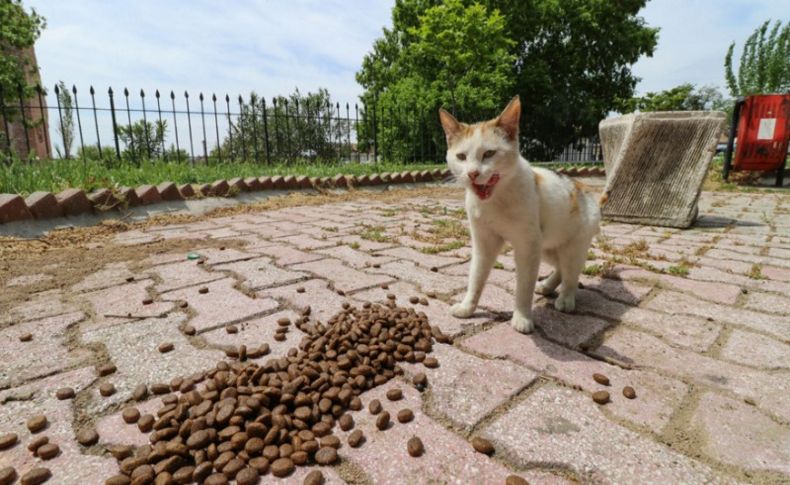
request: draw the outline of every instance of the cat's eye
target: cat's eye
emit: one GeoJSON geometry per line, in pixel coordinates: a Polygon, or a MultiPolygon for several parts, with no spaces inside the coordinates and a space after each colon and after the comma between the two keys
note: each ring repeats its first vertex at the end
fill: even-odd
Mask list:
{"type": "Polygon", "coordinates": [[[496,150],[487,150],[483,155],[483,159],[487,159],[495,155],[496,154],[496,150]]]}
{"type": "Polygon", "coordinates": [[[466,154],[462,153],[457,153],[456,156],[456,158],[463,161],[466,160],[466,154]]]}

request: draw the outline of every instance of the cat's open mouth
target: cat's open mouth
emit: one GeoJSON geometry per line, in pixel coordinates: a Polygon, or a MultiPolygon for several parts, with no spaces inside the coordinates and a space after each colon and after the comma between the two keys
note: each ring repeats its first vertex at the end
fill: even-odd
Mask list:
{"type": "Polygon", "coordinates": [[[472,188],[478,197],[482,200],[484,200],[490,197],[493,191],[494,187],[498,182],[500,177],[498,173],[494,173],[485,184],[478,184],[472,183],[472,188]]]}

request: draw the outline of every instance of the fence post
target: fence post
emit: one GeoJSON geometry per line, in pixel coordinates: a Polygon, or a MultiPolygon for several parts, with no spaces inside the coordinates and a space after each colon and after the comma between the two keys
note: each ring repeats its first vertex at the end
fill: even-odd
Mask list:
{"type": "Polygon", "coordinates": [[[209,165],[207,150],[207,140],[205,124],[204,101],[204,96],[201,91],[199,94],[200,108],[202,124],[203,142],[204,159],[207,166],[209,165]]]}
{"type": "MultiPolygon", "coordinates": [[[[282,149],[280,145],[278,124],[277,117],[278,119],[277,103],[277,99],[278,98],[274,97],[272,102],[274,130],[274,150],[276,155],[278,156],[282,149]]],[[[268,164],[268,158],[267,161],[268,164]]]]}
{"type": "Polygon", "coordinates": [[[190,166],[194,167],[195,160],[193,138],[192,134],[191,117],[189,102],[189,96],[187,91],[185,91],[184,94],[186,102],[186,108],[188,120],[188,127],[190,147],[190,166]]]}
{"type": "MultiPolygon", "coordinates": [[[[267,119],[268,117],[265,97],[260,98],[262,101],[264,137],[265,147],[266,164],[269,165],[271,164],[271,155],[269,135],[268,128],[268,123],[267,119]]],[[[276,130],[276,123],[275,128],[276,130]]]]}
{"type": "Polygon", "coordinates": [[[131,151],[132,156],[132,160],[136,163],[138,163],[137,154],[132,126],[129,103],[129,93],[128,88],[124,88],[124,92],[126,108],[130,142],[129,147],[131,151]]]}
{"type": "Polygon", "coordinates": [[[173,118],[174,122],[174,130],[176,145],[176,157],[178,162],[180,162],[180,150],[178,133],[177,126],[177,120],[175,104],[175,95],[172,89],[170,95],[171,101],[173,118]]]}
{"type": "Polygon", "coordinates": [[[230,99],[228,94],[226,93],[225,99],[226,103],[226,111],[228,122],[229,148],[228,146],[229,160],[231,160],[234,158],[233,149],[233,143],[232,124],[230,110],[229,101],[230,99]]]}
{"type": "MultiPolygon", "coordinates": [[[[81,120],[79,107],[77,97],[77,89],[75,85],[72,86],[72,91],[74,98],[74,108],[77,116],[78,126],[78,131],[80,139],[80,145],[83,158],[84,156],[85,149],[84,145],[83,134],[81,124],[81,120]]],[[[83,160],[85,164],[87,160],[83,160]]]]}
{"type": "Polygon", "coordinates": [[[117,159],[120,161],[121,159],[121,155],[118,135],[118,131],[116,118],[116,114],[114,102],[114,95],[111,86],[108,90],[110,105],[113,128],[114,141],[117,159]]]}
{"type": "Polygon", "coordinates": [[[215,93],[212,93],[212,98],[214,114],[215,122],[215,130],[216,134],[217,148],[218,159],[220,163],[222,163],[222,159],[220,142],[219,138],[218,119],[216,103],[217,98],[215,93]]]}
{"type": "Polygon", "coordinates": [[[164,124],[162,119],[160,99],[160,93],[157,88],[155,91],[155,96],[157,104],[157,110],[159,125],[155,128],[158,130],[161,126],[163,133],[161,139],[162,156],[165,161],[167,161],[167,153],[165,145],[165,135],[164,124]]]}
{"type": "Polygon", "coordinates": [[[91,98],[95,129],[97,137],[97,145],[99,152],[100,159],[104,160],[103,159],[102,146],[101,146],[99,130],[96,107],[95,102],[95,90],[91,84],[89,91],[91,98]]]}
{"type": "Polygon", "coordinates": [[[251,116],[253,135],[253,144],[255,159],[255,163],[260,163],[259,156],[258,146],[257,131],[257,121],[255,113],[255,96],[251,94],[251,116]]]}
{"type": "Polygon", "coordinates": [[[12,156],[12,149],[11,145],[10,132],[4,97],[5,95],[1,84],[0,87],[0,116],[3,120],[5,136],[5,141],[7,146],[8,152],[8,156],[7,161],[11,162],[10,161],[12,156]]]}
{"type": "Polygon", "coordinates": [[[372,118],[373,141],[373,145],[374,153],[373,151],[374,164],[378,163],[378,145],[377,122],[377,118],[376,114],[377,108],[377,97],[374,97],[373,103],[372,118]]]}
{"type": "MultiPolygon", "coordinates": [[[[67,149],[66,136],[66,132],[64,128],[61,105],[60,98],[60,91],[59,86],[55,84],[54,90],[56,97],[56,101],[58,112],[61,131],[61,137],[63,145],[65,155],[66,159],[70,158],[69,154],[69,150],[67,149]]],[[[20,87],[20,110],[21,108],[21,84],[20,87]]],[[[25,135],[27,140],[27,131],[25,126],[25,135]]],[[[30,148],[28,142],[28,153],[29,155],[30,148]]],[[[23,125],[27,125],[24,123],[23,121],[23,125]]]]}
{"type": "Polygon", "coordinates": [[[151,148],[150,137],[148,131],[148,127],[147,120],[145,102],[144,100],[145,96],[144,91],[142,88],[140,91],[142,109],[143,119],[143,131],[145,139],[145,155],[147,159],[151,159],[151,148]]]}
{"type": "Polygon", "coordinates": [[[246,148],[246,144],[244,135],[243,116],[243,100],[241,95],[239,95],[238,100],[240,112],[239,113],[239,128],[241,141],[243,162],[247,162],[246,148]]]}

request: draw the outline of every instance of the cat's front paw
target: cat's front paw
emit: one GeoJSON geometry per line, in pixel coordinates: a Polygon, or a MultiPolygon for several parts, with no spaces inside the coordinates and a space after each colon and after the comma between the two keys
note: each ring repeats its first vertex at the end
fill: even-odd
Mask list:
{"type": "Polygon", "coordinates": [[[575,294],[570,294],[566,295],[560,294],[554,302],[554,306],[557,311],[568,313],[572,313],[575,309],[575,294]]]}
{"type": "Polygon", "coordinates": [[[550,287],[542,282],[538,282],[535,287],[535,293],[541,295],[546,296],[550,296],[555,294],[555,288],[550,287]]]}
{"type": "Polygon", "coordinates": [[[514,329],[519,332],[524,334],[531,333],[534,329],[534,325],[533,320],[517,312],[514,312],[511,320],[511,324],[514,329]]]}
{"type": "Polygon", "coordinates": [[[454,317],[459,318],[468,318],[472,316],[475,310],[475,305],[471,305],[463,302],[455,304],[451,308],[451,313],[454,317]]]}

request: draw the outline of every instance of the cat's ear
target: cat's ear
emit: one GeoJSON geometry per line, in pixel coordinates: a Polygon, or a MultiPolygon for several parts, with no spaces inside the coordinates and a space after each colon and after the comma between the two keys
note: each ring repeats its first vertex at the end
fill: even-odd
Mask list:
{"type": "Polygon", "coordinates": [[[461,130],[461,125],[454,116],[444,109],[440,107],[439,112],[440,120],[445,133],[448,142],[458,134],[461,130]]]}
{"type": "Polygon", "coordinates": [[[518,135],[521,107],[520,99],[518,95],[515,95],[496,120],[496,125],[502,129],[510,140],[516,140],[518,135]]]}

